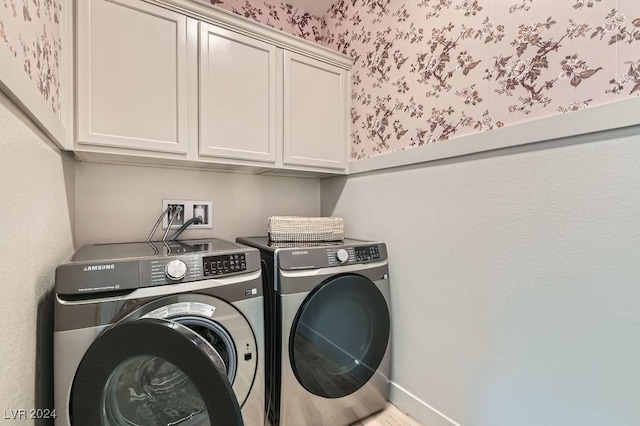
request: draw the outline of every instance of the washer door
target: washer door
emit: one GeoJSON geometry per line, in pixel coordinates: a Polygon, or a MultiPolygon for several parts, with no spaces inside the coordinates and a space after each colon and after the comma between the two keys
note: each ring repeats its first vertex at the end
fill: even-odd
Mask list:
{"type": "Polygon", "coordinates": [[[72,425],[168,425],[172,424],[189,425],[243,425],[239,404],[226,376],[222,359],[215,349],[197,333],[178,323],[157,319],[140,319],[113,327],[97,338],[86,353],[79,366],[72,386],[70,412],[72,425]]]}
{"type": "Polygon", "coordinates": [[[367,383],[373,375],[383,359],[389,339],[390,331],[389,311],[385,299],[374,283],[361,275],[348,274],[330,278],[317,287],[304,301],[293,322],[289,344],[290,359],[293,370],[298,380],[310,393],[329,398],[340,398],[355,392],[367,383]]]}

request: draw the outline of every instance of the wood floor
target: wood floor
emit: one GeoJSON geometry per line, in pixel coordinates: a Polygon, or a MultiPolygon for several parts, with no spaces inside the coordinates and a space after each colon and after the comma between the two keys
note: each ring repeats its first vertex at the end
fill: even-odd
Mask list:
{"type": "Polygon", "coordinates": [[[399,410],[395,405],[388,403],[385,409],[367,418],[353,424],[350,426],[422,426],[417,421],[405,413],[399,410]]]}

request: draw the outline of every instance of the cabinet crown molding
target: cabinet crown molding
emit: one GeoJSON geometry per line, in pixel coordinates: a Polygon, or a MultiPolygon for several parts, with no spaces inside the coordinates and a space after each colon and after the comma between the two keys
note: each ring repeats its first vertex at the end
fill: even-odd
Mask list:
{"type": "Polygon", "coordinates": [[[149,3],[158,5],[166,9],[173,10],[187,16],[245,35],[306,56],[315,58],[350,71],[353,64],[353,58],[328,48],[263,24],[228,11],[193,0],[143,0],[149,3]]]}

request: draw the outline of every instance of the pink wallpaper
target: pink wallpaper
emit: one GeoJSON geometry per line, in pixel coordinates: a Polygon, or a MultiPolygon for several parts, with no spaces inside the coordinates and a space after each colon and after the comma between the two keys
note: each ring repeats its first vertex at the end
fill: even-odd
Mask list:
{"type": "MultiPolygon", "coordinates": [[[[424,144],[445,141],[465,134],[474,133],[640,95],[640,2],[636,0],[418,0],[406,3],[387,0],[337,0],[322,20],[281,2],[237,0],[199,0],[309,40],[319,42],[353,57],[351,118],[352,128],[351,159],[360,159],[424,144]]],[[[13,55],[55,113],[60,109],[60,23],[61,5],[59,0],[0,0],[0,40],[13,55]]]]}
{"type": "Polygon", "coordinates": [[[285,3],[269,1],[227,0],[198,0],[233,12],[237,14],[275,28],[308,40],[318,42],[321,40],[321,22],[320,18],[311,15],[292,6],[285,3]]]}
{"type": "Polygon", "coordinates": [[[351,122],[352,126],[351,159],[360,159],[424,144],[444,141],[466,134],[484,131],[640,95],[640,2],[636,0],[418,0],[406,3],[387,0],[338,0],[323,19],[324,44],[353,57],[351,122]]]}
{"type": "Polygon", "coordinates": [[[50,106],[53,112],[57,113],[60,107],[60,78],[61,34],[60,27],[61,5],[59,0],[0,0],[0,42],[7,48],[24,70],[44,99],[50,106]]]}

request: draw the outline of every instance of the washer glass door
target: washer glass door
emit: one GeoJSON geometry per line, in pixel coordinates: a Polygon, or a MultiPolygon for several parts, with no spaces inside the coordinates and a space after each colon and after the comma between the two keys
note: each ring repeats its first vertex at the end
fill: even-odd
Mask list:
{"type": "Polygon", "coordinates": [[[108,330],[93,343],[80,363],[72,388],[70,413],[72,425],[190,425],[243,425],[240,408],[228,380],[224,362],[219,354],[202,336],[185,326],[175,322],[156,319],[142,319],[115,326],[108,330]]]}
{"type": "Polygon", "coordinates": [[[385,299],[374,283],[363,276],[352,274],[346,274],[330,278],[317,287],[305,300],[298,312],[292,326],[289,348],[291,364],[298,381],[309,391],[317,395],[329,398],[339,398],[351,394],[366,384],[376,371],[385,353],[390,333],[389,311],[385,299]]]}

